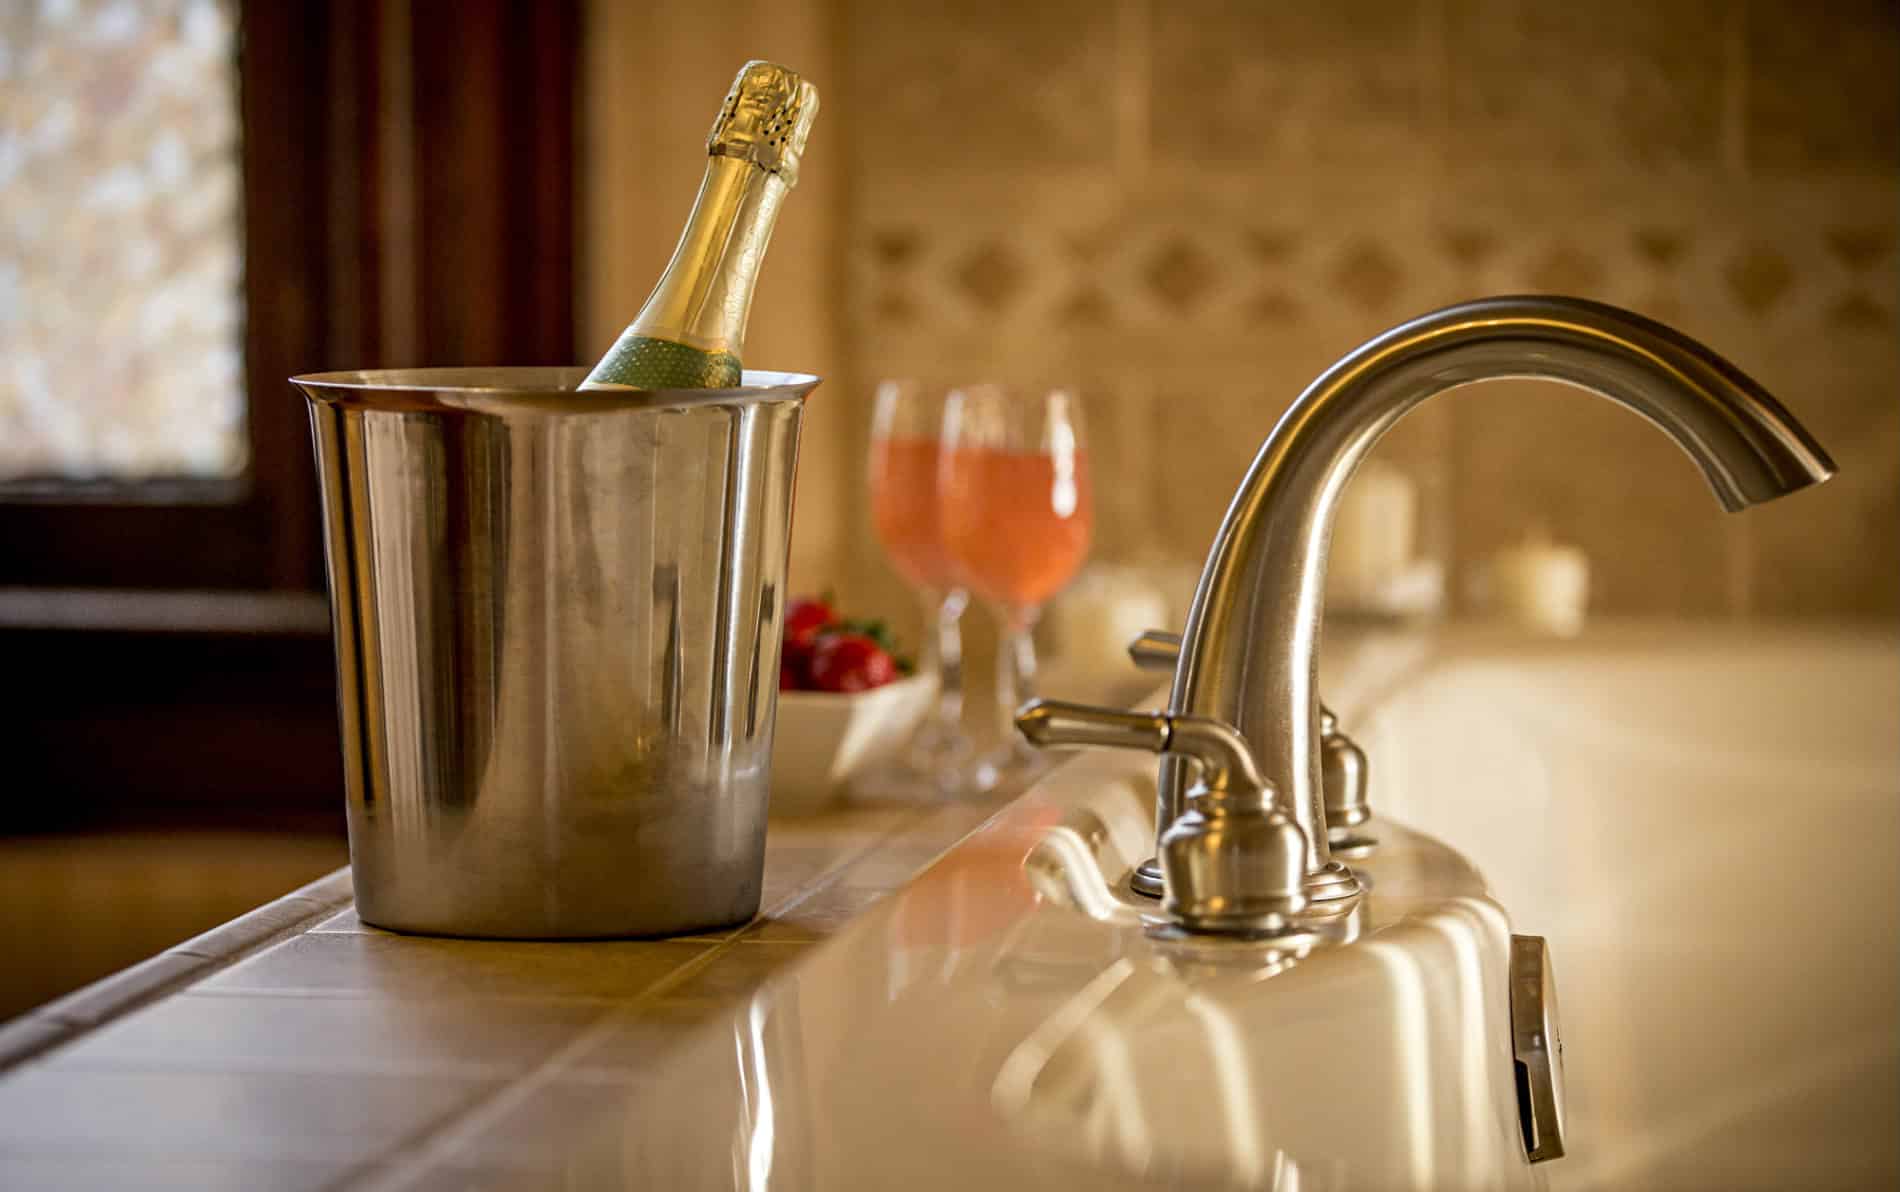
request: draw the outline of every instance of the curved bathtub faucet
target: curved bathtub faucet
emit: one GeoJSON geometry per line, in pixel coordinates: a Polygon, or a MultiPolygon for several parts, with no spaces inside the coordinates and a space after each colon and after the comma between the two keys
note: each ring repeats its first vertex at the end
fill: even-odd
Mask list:
{"type": "MultiPolygon", "coordinates": [[[[1835,469],[1824,450],[1765,389],[1709,349],[1664,325],[1616,307],[1561,296],[1496,297],[1452,306],[1402,324],[1360,346],[1314,381],[1279,421],[1259,451],[1218,530],[1187,619],[1168,711],[1231,723],[1245,738],[1267,784],[1275,788],[1305,835],[1307,896],[1317,902],[1357,894],[1357,879],[1330,855],[1322,796],[1317,665],[1326,560],[1338,496],[1367,452],[1406,412],[1443,390],[1494,378],[1537,378],[1564,382],[1615,400],[1668,434],[1700,467],[1722,505],[1733,512],[1825,480],[1835,469]]],[[[1182,810],[1183,772],[1175,759],[1163,758],[1157,819],[1170,824],[1182,810]]]]}

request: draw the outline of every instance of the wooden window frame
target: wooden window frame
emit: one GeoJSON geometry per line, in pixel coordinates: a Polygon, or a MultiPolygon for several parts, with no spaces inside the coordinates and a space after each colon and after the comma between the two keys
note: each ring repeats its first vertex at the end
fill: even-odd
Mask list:
{"type": "Polygon", "coordinates": [[[334,820],[341,807],[317,493],[304,403],[286,381],[292,374],[341,368],[574,362],[574,139],[580,8],[568,0],[241,0],[238,16],[248,464],[242,480],[9,486],[0,502],[0,671],[38,706],[0,732],[12,760],[11,786],[40,800],[39,813],[0,828],[159,818],[167,807],[197,822],[334,820]],[[276,809],[256,804],[270,790],[276,809]]]}

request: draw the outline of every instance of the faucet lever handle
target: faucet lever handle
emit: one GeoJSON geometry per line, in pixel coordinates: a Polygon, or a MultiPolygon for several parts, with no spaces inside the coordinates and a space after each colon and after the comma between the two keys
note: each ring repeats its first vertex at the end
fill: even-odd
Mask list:
{"type": "Polygon", "coordinates": [[[1202,782],[1188,811],[1168,826],[1158,842],[1158,856],[1166,880],[1162,909],[1180,928],[1193,932],[1281,937],[1298,932],[1293,917],[1308,905],[1304,889],[1305,834],[1277,802],[1276,792],[1262,777],[1247,743],[1231,725],[1211,718],[1155,712],[1131,712],[1060,701],[1037,700],[1025,705],[1014,719],[1019,731],[1033,745],[1090,745],[1133,748],[1188,757],[1200,763],[1202,782]]]}
{"type": "Polygon", "coordinates": [[[1137,749],[1160,754],[1166,751],[1170,734],[1168,718],[1161,713],[1127,711],[1057,700],[1035,699],[1024,705],[1015,716],[1015,727],[1029,743],[1039,748],[1050,746],[1096,746],[1137,749]]]}
{"type": "Polygon", "coordinates": [[[1207,718],[1156,712],[1125,711],[1063,701],[1036,699],[1023,706],[1014,718],[1017,729],[1030,744],[1040,747],[1068,745],[1127,748],[1186,757],[1201,763],[1206,795],[1271,809],[1275,792],[1263,781],[1248,745],[1230,725],[1207,718]]]}
{"type": "Polygon", "coordinates": [[[1147,629],[1130,642],[1127,647],[1127,653],[1138,669],[1156,671],[1173,671],[1177,665],[1182,645],[1182,634],[1158,629],[1147,629]]]}

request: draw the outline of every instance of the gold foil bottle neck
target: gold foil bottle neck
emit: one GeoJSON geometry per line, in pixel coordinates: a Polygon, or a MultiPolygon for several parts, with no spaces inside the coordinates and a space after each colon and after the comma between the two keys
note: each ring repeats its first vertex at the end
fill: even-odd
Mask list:
{"type": "Polygon", "coordinates": [[[796,184],[798,164],[819,105],[817,88],[792,71],[775,63],[753,60],[740,69],[708,137],[708,154],[738,157],[780,176],[788,187],[796,184]]]}

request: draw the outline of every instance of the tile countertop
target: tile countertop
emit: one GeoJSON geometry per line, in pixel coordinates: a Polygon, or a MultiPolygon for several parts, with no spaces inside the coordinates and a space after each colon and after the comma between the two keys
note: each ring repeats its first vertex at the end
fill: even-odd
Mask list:
{"type": "Polygon", "coordinates": [[[532,1151],[538,1131],[512,1111],[526,1099],[545,1106],[550,1084],[586,1103],[590,1087],[632,1080],[696,1024],[724,1016],[771,975],[840,928],[986,820],[1007,798],[977,803],[852,807],[769,826],[762,916],[741,929],[686,938],[578,943],[516,943],[405,937],[361,924],[354,912],[345,868],[234,922],[0,1028],[0,1188],[312,1189],[338,1187],[407,1187],[445,1140],[481,1139],[480,1148],[532,1151]]]}
{"type": "MultiPolygon", "coordinates": [[[[910,879],[1022,792],[1019,786],[974,803],[856,806],[770,824],[761,916],[738,930],[675,939],[548,943],[477,941],[398,935],[358,921],[346,868],[102,982],[0,1026],[0,1188],[413,1189],[441,1186],[506,1186],[589,1108],[641,1079],[698,1026],[727,1022],[770,977],[910,879]]],[[[1416,635],[1338,636],[1327,653],[1365,694],[1415,665],[1426,651],[1416,635]]],[[[1336,684],[1328,688],[1343,714],[1355,701],[1336,684]]]]}

